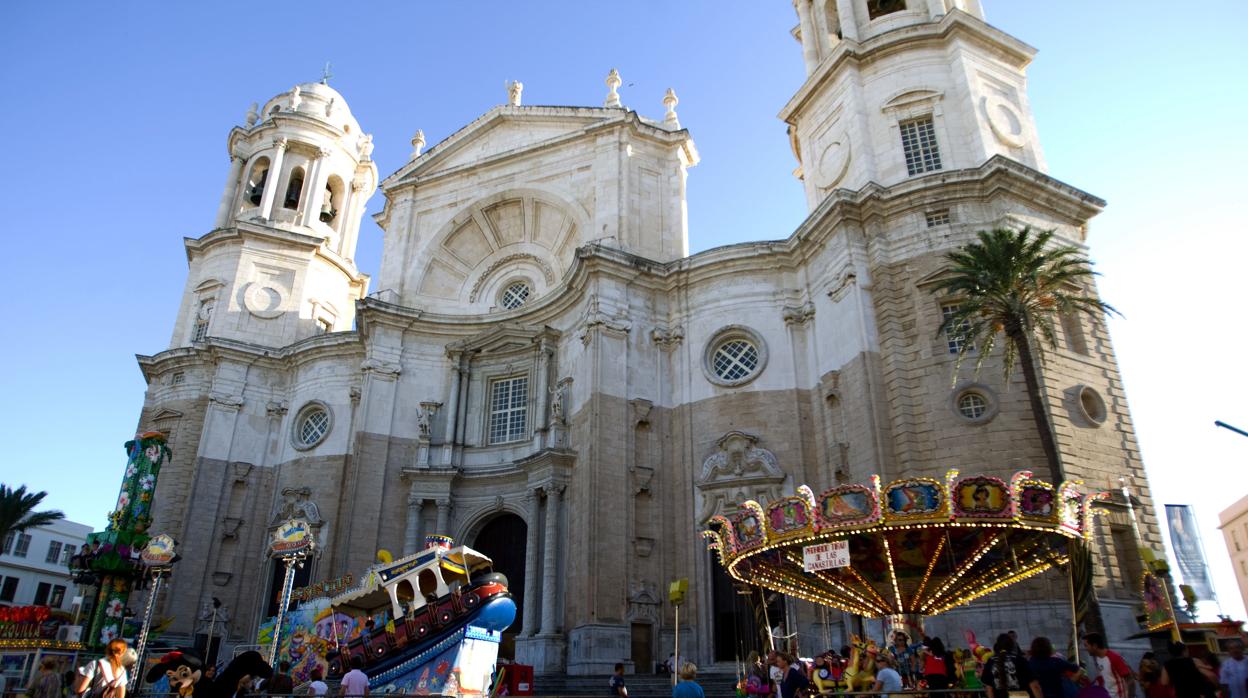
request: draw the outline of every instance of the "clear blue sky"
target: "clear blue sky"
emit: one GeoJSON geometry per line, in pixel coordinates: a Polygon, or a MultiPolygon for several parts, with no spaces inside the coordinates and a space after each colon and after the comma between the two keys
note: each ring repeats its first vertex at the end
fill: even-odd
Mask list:
{"type": "MultiPolygon", "coordinates": [[[[703,159],[688,177],[692,251],[740,241],[786,237],[804,217],[805,206],[778,111],[804,78],[799,47],[788,33],[797,20],[788,1],[606,2],[279,3],[43,2],[13,0],[0,4],[0,123],[5,143],[0,189],[5,195],[2,377],[0,481],[27,483],[75,520],[102,527],[123,467],[122,443],[134,433],[145,386],[132,355],[166,349],[187,270],[181,238],[208,232],[227,171],[226,134],[248,108],[299,82],[316,80],[325,61],[334,62],[332,85],[343,93],[365,130],[375,134],[375,158],[383,178],[404,163],[414,129],[423,128],[431,145],[505,99],[504,80],[522,80],[525,104],[601,105],[606,72],[616,66],[624,77],[623,101],[646,116],[661,117],[663,91],[676,88],[682,124],[691,129],[703,159]]],[[[989,21],[1041,50],[1030,70],[1030,95],[1051,175],[1110,201],[1107,211],[1093,221],[1090,238],[1104,297],[1126,314],[1111,327],[1157,503],[1195,503],[1224,610],[1243,615],[1215,513],[1248,493],[1248,439],[1213,427],[1214,418],[1248,427],[1242,322],[1248,237],[1242,205],[1248,186],[1244,33],[1248,28],[1248,3],[1236,0],[1190,3],[984,0],[989,21]]],[[[381,231],[366,219],[356,260],[369,273],[378,270],[381,231]]]]}

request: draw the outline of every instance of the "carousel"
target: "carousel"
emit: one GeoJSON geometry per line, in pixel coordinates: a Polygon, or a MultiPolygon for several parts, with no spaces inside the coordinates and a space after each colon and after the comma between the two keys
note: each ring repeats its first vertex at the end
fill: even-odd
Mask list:
{"type": "Polygon", "coordinates": [[[762,505],[752,500],[741,502],[733,515],[712,517],[704,535],[731,577],[738,581],[870,618],[889,618],[912,624],[1070,562],[1075,547],[1090,538],[1094,514],[1093,504],[1108,497],[1107,493],[1083,494],[1078,480],[1057,486],[1035,479],[1030,471],[1017,472],[1009,481],[982,475],[963,475],[952,469],[943,480],[910,477],[883,485],[877,475],[868,483],[837,486],[818,495],[803,484],[795,495],[762,505]]]}

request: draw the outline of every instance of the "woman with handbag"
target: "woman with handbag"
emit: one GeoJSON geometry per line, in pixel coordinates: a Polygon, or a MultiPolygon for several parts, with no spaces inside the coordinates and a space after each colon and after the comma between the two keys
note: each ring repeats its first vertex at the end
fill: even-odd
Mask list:
{"type": "Polygon", "coordinates": [[[79,669],[79,675],[73,688],[75,694],[81,698],[125,698],[128,676],[123,661],[127,648],[127,643],[122,638],[115,638],[107,644],[105,656],[79,669]]]}

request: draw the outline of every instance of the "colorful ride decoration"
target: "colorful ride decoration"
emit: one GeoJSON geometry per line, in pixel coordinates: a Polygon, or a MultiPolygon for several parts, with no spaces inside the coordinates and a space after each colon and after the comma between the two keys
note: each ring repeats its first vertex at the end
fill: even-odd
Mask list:
{"type": "Polygon", "coordinates": [[[427,536],[425,549],[397,560],[385,561],[366,570],[359,584],[330,598],[313,598],[261,625],[258,643],[274,648],[275,661],[290,660],[295,680],[306,680],[318,667],[329,680],[343,676],[353,659],[360,659],[373,692],[458,696],[487,694],[503,632],[514,622],[516,607],[507,588],[506,576],[493,572],[491,559],[465,546],[457,546],[446,536],[427,536]]]}
{"type": "Polygon", "coordinates": [[[1017,472],[1009,481],[982,475],[966,475],[951,469],[943,480],[921,477],[901,479],[884,485],[873,475],[869,485],[851,484],[832,488],[817,496],[804,484],[795,494],[764,505],[752,500],[742,501],[730,516],[712,516],[704,535],[733,579],[868,617],[935,615],[1068,562],[1072,549],[1091,536],[1095,502],[1108,498],[1106,493],[1083,495],[1079,481],[1067,481],[1058,486],[1035,479],[1030,471],[1017,472]],[[848,540],[850,565],[807,572],[802,561],[806,546],[848,540]]]}
{"type": "Polygon", "coordinates": [[[116,505],[108,517],[109,523],[105,531],[88,535],[87,550],[80,556],[81,564],[99,586],[96,603],[84,642],[91,645],[102,645],[121,635],[128,599],[135,580],[145,574],[139,555],[148,543],[152,506],[157,480],[161,467],[171,456],[165,435],[159,432],[146,432],[125,444],[128,460],[116,505]]]}

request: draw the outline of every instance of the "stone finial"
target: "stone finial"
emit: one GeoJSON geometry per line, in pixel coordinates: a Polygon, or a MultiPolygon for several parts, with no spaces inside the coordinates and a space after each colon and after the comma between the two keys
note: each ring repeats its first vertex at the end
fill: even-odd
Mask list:
{"type": "Polygon", "coordinates": [[[293,112],[297,111],[302,102],[301,89],[298,85],[295,85],[290,92],[289,110],[293,112]]]}
{"type": "Polygon", "coordinates": [[[604,107],[611,108],[621,108],[622,106],[617,89],[622,83],[620,75],[617,69],[612,68],[605,82],[609,89],[608,94],[604,103],[604,107]]]}
{"type": "Polygon", "coordinates": [[[413,148],[411,156],[412,159],[419,157],[426,143],[425,136],[422,129],[418,129],[411,140],[411,143],[413,148]]]}
{"type": "Polygon", "coordinates": [[[246,123],[249,128],[259,121],[258,107],[258,103],[253,102],[250,106],[245,118],[246,123]]]}
{"type": "Polygon", "coordinates": [[[662,101],[666,111],[664,120],[664,124],[678,129],[680,126],[676,111],[676,107],[679,102],[673,88],[668,88],[662,101]]]}
{"type": "Polygon", "coordinates": [[[520,106],[523,87],[522,83],[518,81],[506,81],[506,85],[508,93],[508,102],[510,106],[520,106]]]}

